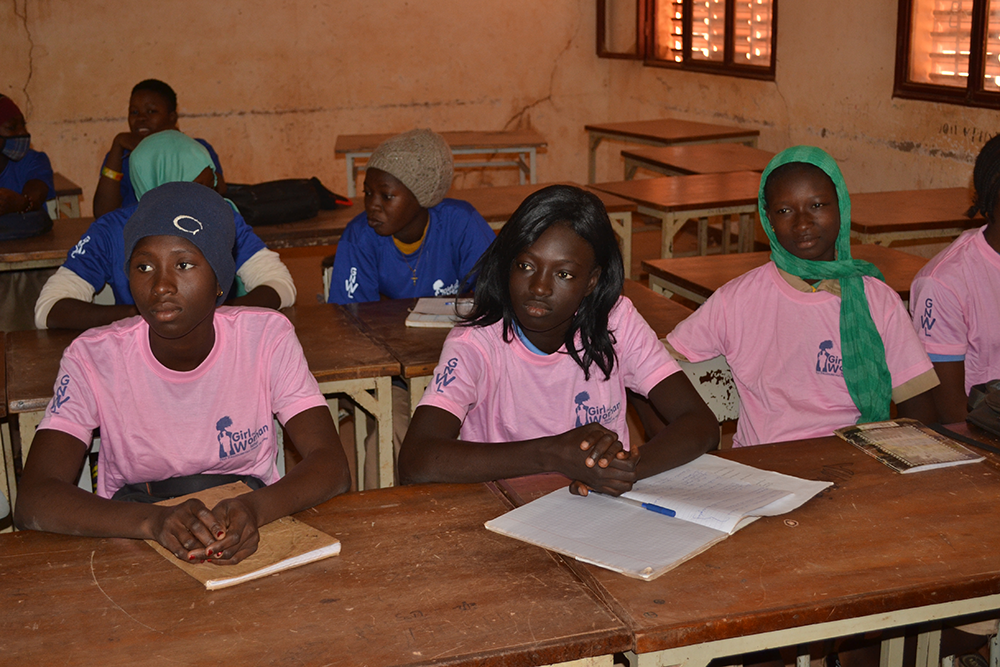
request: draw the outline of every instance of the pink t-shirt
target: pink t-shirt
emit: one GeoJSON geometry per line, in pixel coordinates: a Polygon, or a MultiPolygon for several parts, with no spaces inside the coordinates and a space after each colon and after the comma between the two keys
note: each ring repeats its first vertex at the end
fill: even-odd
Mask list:
{"type": "Polygon", "coordinates": [[[283,423],[306,409],[326,404],[308,368],[291,323],[281,314],[267,309],[222,307],[214,315],[216,343],[208,357],[192,372],[178,372],[163,367],[150,351],[147,323],[138,316],[84,332],[69,346],[63,356],[54,395],[38,428],[60,430],[90,444],[93,428],[101,427],[101,442],[97,494],[108,499],[124,484],[145,482],[198,473],[254,475],[269,485],[277,480],[277,443],[273,414],[283,423]]]}
{"type": "Polygon", "coordinates": [[[528,350],[516,334],[509,344],[502,339],[502,321],[486,327],[456,327],[447,338],[432,382],[419,404],[442,408],[462,420],[461,439],[474,442],[509,442],[560,434],[587,423],[598,422],[617,434],[625,447],[630,446],[625,417],[627,387],[645,396],[661,381],[681,369],[627,298],[621,297],[609,315],[609,330],[614,333],[616,358],[611,377],[605,381],[603,372],[594,364],[590,369],[590,379],[585,381],[583,370],[563,348],[550,355],[540,355],[528,350]]]}
{"type": "MultiPolygon", "coordinates": [[[[834,429],[856,423],[860,413],[852,401],[843,378],[840,347],[840,298],[826,291],[800,292],[782,278],[773,262],[769,263],[725,284],[668,336],[668,342],[679,352],[695,362],[724,355],[733,372],[740,399],[740,413],[733,446],[744,446],[831,435],[834,429]]],[[[893,388],[898,386],[933,368],[909,324],[909,317],[897,293],[877,279],[865,277],[863,281],[873,320],[882,337],[893,388]]]]}
{"type": "Polygon", "coordinates": [[[966,395],[973,385],[1000,378],[1000,256],[985,240],[983,227],[965,232],[920,270],[913,281],[910,300],[914,327],[928,354],[960,360],[964,357],[966,395]]]}

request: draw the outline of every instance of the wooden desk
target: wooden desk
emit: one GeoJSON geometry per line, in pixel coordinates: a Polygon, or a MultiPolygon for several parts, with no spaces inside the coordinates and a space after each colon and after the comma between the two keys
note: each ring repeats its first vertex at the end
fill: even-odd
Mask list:
{"type": "MultiPolygon", "coordinates": [[[[400,365],[384,347],[370,338],[340,306],[333,304],[318,304],[314,306],[298,306],[281,310],[294,325],[311,373],[315,376],[324,395],[343,394],[349,396],[355,407],[355,442],[358,459],[358,488],[363,488],[363,476],[365,451],[366,421],[358,409],[364,410],[376,420],[378,431],[379,485],[383,487],[393,486],[394,478],[394,457],[392,437],[391,377],[400,373],[400,365]]],[[[330,403],[335,417],[339,411],[336,403],[330,403]]]]}
{"type": "Polygon", "coordinates": [[[986,221],[980,217],[970,219],[964,215],[972,202],[971,191],[966,188],[938,189],[851,194],[851,236],[866,244],[890,245],[894,241],[912,239],[946,239],[957,236],[964,230],[984,225],[986,221]]]}
{"type": "MultiPolygon", "coordinates": [[[[5,339],[0,336],[0,450],[2,454],[4,468],[5,472],[0,482],[5,500],[8,504],[8,508],[13,506],[14,491],[16,485],[13,473],[13,462],[10,433],[7,416],[6,385],[6,368],[5,339]]],[[[5,514],[0,511],[0,520],[5,514]]]]}
{"type": "Polygon", "coordinates": [[[679,303],[663,297],[644,285],[633,280],[625,280],[623,294],[631,300],[639,313],[655,332],[658,338],[663,339],[682,321],[688,317],[693,311],[679,303]]]}
{"type": "MultiPolygon", "coordinates": [[[[707,218],[713,216],[739,216],[738,252],[747,252],[753,248],[753,220],[756,213],[760,174],[752,171],[735,172],[667,177],[597,184],[592,187],[636,202],[640,213],[657,218],[661,221],[661,257],[672,257],[674,237],[689,218],[698,219],[698,255],[707,254],[707,218]]],[[[729,253],[729,221],[723,224],[723,253],[729,253]]]]}
{"type": "Polygon", "coordinates": [[[400,365],[401,375],[408,387],[411,416],[431,380],[434,369],[437,365],[444,342],[449,332],[450,328],[422,328],[405,326],[405,319],[417,301],[416,299],[397,299],[345,305],[346,310],[372,338],[384,346],[400,365]]]}
{"type": "MultiPolygon", "coordinates": [[[[651,260],[642,262],[643,269],[648,272],[650,285],[653,290],[668,297],[677,294],[697,303],[703,303],[719,288],[727,282],[767,263],[770,258],[770,250],[726,256],[694,257],[651,260]]],[[[886,278],[886,283],[898,293],[904,302],[908,302],[911,283],[917,272],[927,263],[928,259],[883,246],[873,245],[851,245],[852,257],[870,262],[880,269],[886,278]]]]}
{"type": "MultiPolygon", "coordinates": [[[[3,242],[0,246],[0,271],[23,270],[38,268],[57,267],[63,264],[69,252],[79,241],[94,220],[92,217],[56,220],[52,230],[40,236],[3,242]]],[[[328,211],[322,211],[314,218],[287,224],[255,226],[253,230],[269,248],[274,249],[336,244],[349,221],[364,210],[363,202],[356,202],[352,207],[328,211]]]]}
{"type": "Polygon", "coordinates": [[[93,220],[93,218],[74,218],[54,221],[52,230],[42,235],[29,238],[6,241],[0,244],[0,271],[9,271],[56,267],[61,266],[65,260],[69,251],[76,245],[93,220]]]}
{"type": "Polygon", "coordinates": [[[625,161],[624,174],[625,180],[632,180],[637,169],[641,168],[667,176],[686,175],[740,171],[751,171],[762,172],[776,153],[734,143],[684,145],[622,150],[621,154],[625,161]]]}
{"type": "Polygon", "coordinates": [[[329,210],[321,210],[315,218],[277,225],[260,225],[252,229],[271,250],[288,248],[327,245],[336,245],[348,223],[355,217],[364,212],[363,199],[357,199],[351,207],[329,210]]]}
{"type": "Polygon", "coordinates": [[[54,220],[62,218],[81,218],[80,206],[82,202],[82,188],[58,172],[54,172],[53,177],[55,192],[54,197],[45,203],[50,217],[54,220]]]}
{"type": "MultiPolygon", "coordinates": [[[[986,526],[1000,498],[1000,465],[987,462],[903,476],[833,436],[814,440],[729,450],[721,455],[743,463],[811,479],[834,481],[835,485],[790,514],[763,518],[652,582],[637,581],[593,566],[575,565],[589,583],[634,630],[636,661],[632,665],[706,665],[712,658],[927,622],[1000,608],[1000,537],[986,526]]],[[[560,482],[550,477],[536,484],[529,477],[507,484],[527,500],[560,482]]],[[[938,646],[932,631],[918,641],[918,665],[936,665],[938,646]]],[[[902,664],[902,638],[893,630],[883,648],[884,664],[902,664]]]]}
{"type": "MultiPolygon", "coordinates": [[[[470,202],[495,231],[502,228],[518,207],[529,195],[551,184],[551,183],[464,189],[454,189],[448,193],[450,197],[470,202]]],[[[638,209],[634,202],[590,187],[589,190],[599,197],[606,208],[614,230],[620,240],[624,265],[628,274],[631,266],[632,231],[632,213],[638,209]]],[[[574,183],[562,183],[579,187],[584,187],[574,183]]]]}
{"type": "MultiPolygon", "coordinates": [[[[527,176],[529,183],[537,183],[536,159],[538,150],[547,146],[544,137],[532,130],[501,131],[441,132],[442,136],[449,145],[454,156],[477,155],[514,155],[517,159],[475,161],[455,160],[455,168],[496,167],[515,166],[519,171],[520,184],[524,184],[527,176]]],[[[357,176],[364,167],[356,165],[359,159],[367,159],[380,143],[396,135],[392,134],[369,134],[365,135],[338,135],[335,146],[335,155],[345,155],[346,161],[348,196],[355,197],[357,176]]]]}
{"type": "Polygon", "coordinates": [[[499,515],[508,507],[491,488],[483,484],[406,487],[342,495],[296,517],[342,540],[341,555],[228,589],[209,591],[139,540],[83,538],[24,531],[0,537],[0,587],[6,598],[0,625],[5,661],[53,664],[71,662],[130,667],[138,663],[164,667],[187,661],[216,665],[426,665],[498,667],[571,663],[576,666],[612,667],[612,653],[627,650],[632,643],[629,630],[564,567],[544,552],[486,531],[482,523],[499,515]]]}
{"type": "Polygon", "coordinates": [[[740,143],[756,148],[759,130],[745,129],[684,120],[665,118],[666,119],[585,125],[585,129],[588,133],[588,183],[594,183],[596,179],[596,149],[604,139],[609,139],[653,146],[666,146],[688,144],[723,143],[740,143]]]}

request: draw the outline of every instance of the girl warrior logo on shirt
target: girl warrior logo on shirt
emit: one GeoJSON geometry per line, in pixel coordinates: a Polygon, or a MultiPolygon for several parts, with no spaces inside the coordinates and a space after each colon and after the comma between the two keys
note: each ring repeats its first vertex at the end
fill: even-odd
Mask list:
{"type": "Polygon", "coordinates": [[[458,363],[458,358],[450,358],[445,367],[441,373],[435,375],[434,379],[435,389],[437,393],[444,393],[445,388],[455,380],[455,373],[458,363]]]}
{"type": "Polygon", "coordinates": [[[920,320],[922,334],[930,338],[932,329],[937,319],[933,316],[933,302],[932,298],[927,298],[924,303],[925,308],[920,320]]]}
{"type": "Polygon", "coordinates": [[[54,396],[51,403],[50,413],[54,414],[58,414],[60,409],[70,398],[68,393],[70,378],[68,374],[64,374],[60,379],[54,396]]]}
{"type": "Polygon", "coordinates": [[[816,372],[820,374],[842,376],[842,358],[830,353],[833,347],[833,340],[825,340],[819,344],[819,351],[817,355],[816,372]]]}
{"type": "Polygon", "coordinates": [[[621,406],[620,402],[611,407],[605,406],[590,406],[586,404],[591,400],[588,392],[584,391],[576,395],[574,399],[575,406],[575,426],[577,427],[596,422],[606,425],[611,424],[617,416],[621,406]]]}
{"type": "Polygon", "coordinates": [[[241,430],[231,430],[233,423],[231,417],[225,416],[217,421],[216,426],[218,433],[217,439],[219,444],[219,458],[222,459],[252,451],[258,448],[263,441],[269,430],[269,425],[265,424],[256,430],[249,429],[241,430]]]}

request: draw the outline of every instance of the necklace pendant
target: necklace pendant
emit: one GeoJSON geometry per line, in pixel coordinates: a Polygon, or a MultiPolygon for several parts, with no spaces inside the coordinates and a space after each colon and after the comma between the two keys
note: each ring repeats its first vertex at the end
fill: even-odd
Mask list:
{"type": "Polygon", "coordinates": [[[414,285],[417,283],[417,279],[416,272],[415,270],[412,270],[412,277],[411,279],[414,285]]]}

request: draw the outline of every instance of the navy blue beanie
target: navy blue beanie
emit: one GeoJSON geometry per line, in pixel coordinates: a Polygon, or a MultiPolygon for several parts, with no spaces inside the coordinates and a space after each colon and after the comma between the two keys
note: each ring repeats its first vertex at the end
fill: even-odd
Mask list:
{"type": "Polygon", "coordinates": [[[234,280],[236,268],[233,253],[235,238],[235,222],[233,209],[217,192],[201,184],[190,182],[173,182],[156,187],[145,194],[124,228],[125,268],[127,274],[132,253],[139,240],[149,236],[170,235],[186,239],[197,246],[212,268],[224,293],[217,300],[216,305],[222,305],[234,280]]]}

